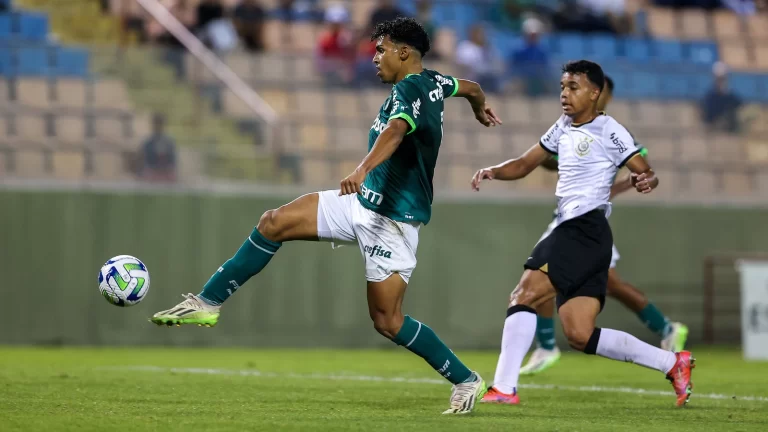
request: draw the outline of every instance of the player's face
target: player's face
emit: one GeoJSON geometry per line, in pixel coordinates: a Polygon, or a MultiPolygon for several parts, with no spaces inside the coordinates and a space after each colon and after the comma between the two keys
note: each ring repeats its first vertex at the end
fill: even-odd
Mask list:
{"type": "Polygon", "coordinates": [[[400,56],[400,47],[393,43],[389,37],[385,36],[378,39],[376,46],[376,54],[374,55],[373,62],[378,70],[377,75],[383,83],[394,83],[398,72],[402,64],[400,56]]]}
{"type": "Polygon", "coordinates": [[[574,74],[566,72],[562,75],[561,82],[561,94],[560,98],[563,111],[566,116],[573,117],[579,115],[594,106],[600,94],[599,90],[589,81],[585,74],[574,74]]]}

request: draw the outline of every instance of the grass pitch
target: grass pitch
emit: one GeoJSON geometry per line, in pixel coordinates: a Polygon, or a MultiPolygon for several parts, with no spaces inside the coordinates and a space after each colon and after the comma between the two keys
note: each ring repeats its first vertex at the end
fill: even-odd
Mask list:
{"type": "MultiPolygon", "coordinates": [[[[479,405],[473,414],[459,418],[440,415],[448,406],[450,387],[420,359],[401,349],[375,351],[329,350],[115,349],[45,349],[0,347],[0,429],[4,431],[252,431],[291,430],[333,431],[350,430],[433,430],[614,431],[768,431],[768,363],[744,363],[738,351],[694,350],[698,362],[694,374],[694,393],[688,408],[676,409],[669,384],[660,373],[634,366],[576,353],[565,354],[557,366],[536,377],[522,379],[520,407],[479,405]]],[[[495,352],[461,352],[459,357],[490,381],[495,367],[495,352]]]]}

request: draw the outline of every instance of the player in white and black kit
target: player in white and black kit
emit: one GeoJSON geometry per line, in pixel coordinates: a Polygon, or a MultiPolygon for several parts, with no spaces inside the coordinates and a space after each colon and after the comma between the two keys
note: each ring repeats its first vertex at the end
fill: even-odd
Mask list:
{"type": "Polygon", "coordinates": [[[557,212],[558,225],[551,234],[537,244],[524,266],[524,273],[511,295],[503,332],[501,351],[494,384],[482,401],[513,404],[518,402],[517,383],[521,364],[533,341],[536,328],[536,307],[555,297],[564,333],[572,347],[586,353],[637,364],[664,372],[673,385],[679,406],[686,404],[692,390],[691,377],[694,361],[689,351],[674,353],[652,346],[624,332],[596,327],[595,320],[604,305],[609,266],[611,261],[613,238],[607,219],[611,212],[610,191],[618,169],[626,165],[632,173],[631,183],[639,193],[649,193],[658,186],[658,180],[625,128],[610,116],[598,112],[597,105],[605,80],[601,67],[593,62],[582,60],[566,64],[562,70],[560,99],[564,113],[542,138],[522,156],[492,167],[479,170],[472,179],[472,188],[477,191],[482,180],[516,180],[525,177],[553,154],[558,155],[557,212]]]}

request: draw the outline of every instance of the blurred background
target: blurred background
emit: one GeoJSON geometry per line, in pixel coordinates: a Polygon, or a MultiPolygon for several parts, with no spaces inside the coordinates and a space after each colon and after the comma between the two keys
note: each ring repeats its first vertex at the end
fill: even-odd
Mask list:
{"type": "MultiPolygon", "coordinates": [[[[400,15],[417,17],[427,28],[434,44],[425,65],[441,72],[479,81],[505,123],[501,128],[483,129],[462,100],[446,101],[444,141],[435,179],[436,201],[433,221],[422,232],[419,259],[406,302],[407,311],[432,325],[454,348],[496,348],[509,293],[517,282],[525,258],[551,219],[557,175],[539,169],[520,182],[491,184],[480,194],[469,194],[469,178],[476,169],[520,155],[559,117],[559,66],[567,60],[585,58],[600,62],[615,82],[615,97],[608,109],[646,147],[662,183],[654,195],[618,197],[611,221],[620,255],[619,272],[645,292],[669,317],[690,326],[692,343],[738,344],[743,333],[740,278],[735,266],[741,258],[768,259],[768,7],[759,0],[400,0],[0,0],[0,260],[2,304],[0,343],[385,347],[390,344],[374,332],[367,316],[361,259],[355,247],[332,251],[327,244],[289,245],[228,304],[220,324],[214,330],[153,328],[145,318],[179,301],[181,292],[196,292],[219,265],[233,254],[263,212],[304,192],[336,187],[366,153],[369,128],[390,87],[377,82],[371,61],[375,47],[368,37],[374,24],[400,15]],[[97,291],[97,270],[108,258],[121,254],[136,255],[146,263],[153,277],[149,295],[140,305],[122,311],[106,303],[97,291]]],[[[628,330],[649,341],[658,342],[630,312],[610,301],[600,323],[628,330]]],[[[768,331],[768,295],[747,321],[753,331],[768,331]]]]}

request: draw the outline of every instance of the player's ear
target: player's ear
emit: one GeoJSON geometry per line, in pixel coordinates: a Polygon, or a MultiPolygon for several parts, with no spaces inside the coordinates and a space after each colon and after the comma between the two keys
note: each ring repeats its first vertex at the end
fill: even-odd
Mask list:
{"type": "Polygon", "coordinates": [[[399,56],[401,61],[403,61],[407,60],[410,55],[410,47],[407,45],[402,45],[399,51],[399,56]]]}

